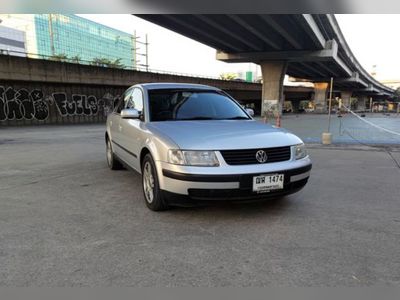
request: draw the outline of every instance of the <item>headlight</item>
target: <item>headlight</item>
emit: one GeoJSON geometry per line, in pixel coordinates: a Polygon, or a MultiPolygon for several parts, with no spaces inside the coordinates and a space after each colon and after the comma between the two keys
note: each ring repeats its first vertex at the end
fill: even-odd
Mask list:
{"type": "Polygon", "coordinates": [[[197,151],[175,150],[169,150],[168,155],[168,159],[169,163],[181,165],[198,166],[219,166],[219,162],[216,156],[214,151],[197,151]]]}
{"type": "Polygon", "coordinates": [[[307,156],[307,152],[306,148],[304,144],[300,144],[295,146],[295,156],[296,160],[301,159],[307,156]]]}

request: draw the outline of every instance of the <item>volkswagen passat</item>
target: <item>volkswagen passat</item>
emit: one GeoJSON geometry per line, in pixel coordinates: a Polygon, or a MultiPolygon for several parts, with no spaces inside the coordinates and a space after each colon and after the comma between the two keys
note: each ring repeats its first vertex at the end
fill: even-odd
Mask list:
{"type": "Polygon", "coordinates": [[[248,200],[278,197],[296,192],[305,186],[310,174],[311,162],[304,145],[300,138],[285,130],[254,120],[251,115],[226,93],[214,87],[199,85],[185,84],[152,83],[132,86],[122,95],[112,114],[108,115],[106,134],[107,161],[110,168],[114,170],[124,166],[137,171],[142,175],[142,183],[145,201],[148,207],[153,210],[165,210],[171,205],[192,205],[199,202],[225,200],[248,200]]]}

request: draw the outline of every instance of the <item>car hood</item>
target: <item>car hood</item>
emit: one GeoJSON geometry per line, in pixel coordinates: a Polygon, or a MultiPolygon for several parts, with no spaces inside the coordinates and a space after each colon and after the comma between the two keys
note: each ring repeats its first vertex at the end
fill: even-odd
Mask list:
{"type": "Polygon", "coordinates": [[[268,124],[252,120],[204,120],[200,121],[171,121],[155,122],[149,123],[148,128],[156,134],[161,134],[168,137],[182,149],[189,150],[212,150],[245,149],[287,146],[302,143],[301,139],[284,129],[274,127],[268,124]]]}

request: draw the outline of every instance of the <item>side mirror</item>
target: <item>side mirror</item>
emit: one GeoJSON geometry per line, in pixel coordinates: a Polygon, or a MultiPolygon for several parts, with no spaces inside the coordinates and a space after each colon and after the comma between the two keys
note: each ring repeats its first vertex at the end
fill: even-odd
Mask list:
{"type": "Polygon", "coordinates": [[[250,108],[246,108],[246,112],[252,117],[254,117],[254,110],[250,108]]]}
{"type": "Polygon", "coordinates": [[[140,112],[138,110],[130,108],[131,109],[123,109],[121,112],[121,118],[126,119],[139,119],[140,117],[140,112]]]}

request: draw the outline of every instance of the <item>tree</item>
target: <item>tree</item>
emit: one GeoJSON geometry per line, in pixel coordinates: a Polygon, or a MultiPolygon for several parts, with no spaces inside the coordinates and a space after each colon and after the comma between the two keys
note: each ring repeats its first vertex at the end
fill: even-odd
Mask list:
{"type": "Polygon", "coordinates": [[[108,67],[108,65],[112,62],[108,59],[104,58],[94,58],[91,63],[93,65],[97,66],[108,67]]]}
{"type": "Polygon", "coordinates": [[[51,59],[57,61],[63,62],[68,60],[68,56],[65,54],[55,54],[51,56],[51,59]]]}
{"type": "Polygon", "coordinates": [[[124,68],[124,66],[125,65],[121,64],[121,59],[119,58],[113,61],[110,60],[106,58],[94,58],[91,63],[92,65],[105,67],[114,68],[124,68]]]}
{"type": "Polygon", "coordinates": [[[225,80],[234,80],[237,76],[237,74],[233,73],[223,73],[219,75],[220,79],[225,80]]]}
{"type": "Polygon", "coordinates": [[[108,66],[108,67],[113,68],[124,68],[124,66],[125,65],[121,64],[121,58],[119,58],[115,60],[114,61],[109,63],[108,66]]]}
{"type": "Polygon", "coordinates": [[[78,55],[71,57],[70,60],[71,62],[79,64],[81,61],[81,57],[78,55]]]}

